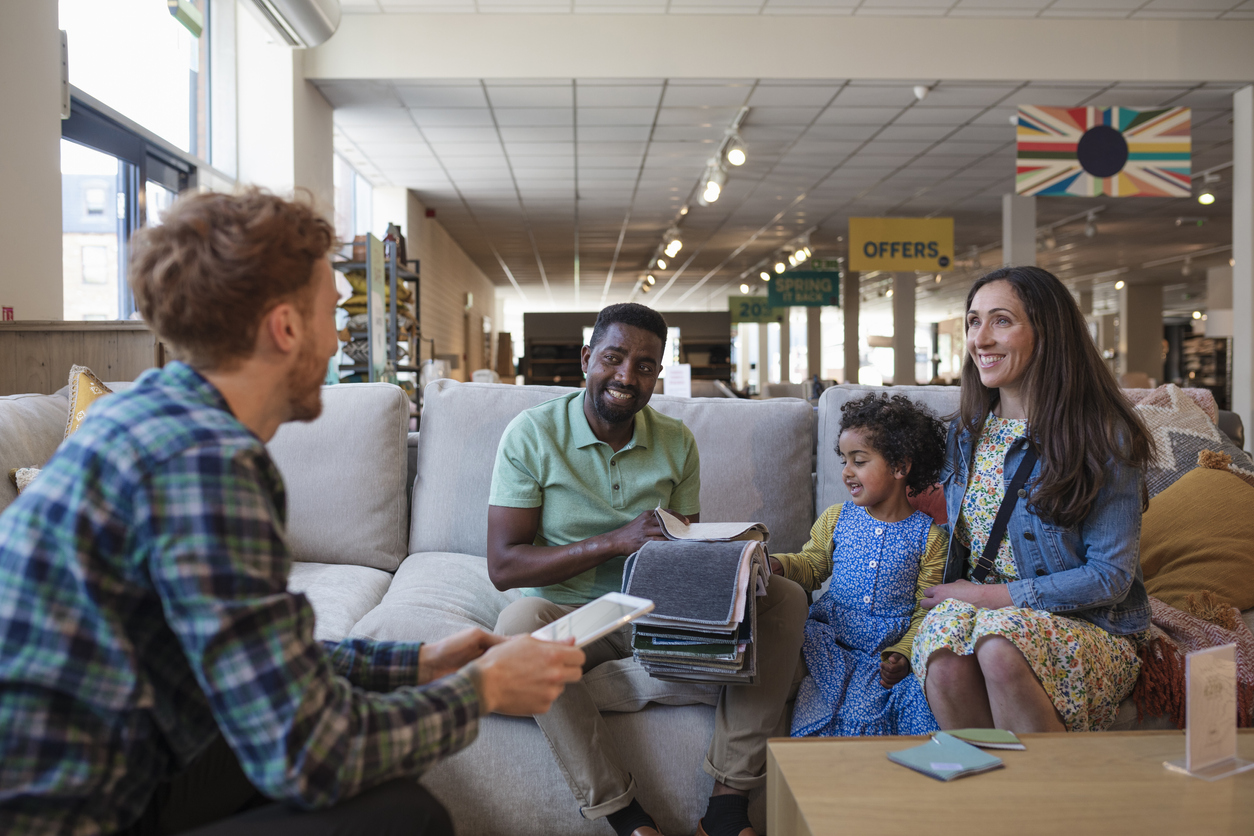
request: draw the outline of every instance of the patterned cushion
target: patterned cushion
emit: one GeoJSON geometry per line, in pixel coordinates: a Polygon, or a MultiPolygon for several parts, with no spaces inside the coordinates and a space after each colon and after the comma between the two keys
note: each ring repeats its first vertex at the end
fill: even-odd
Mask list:
{"type": "MultiPolygon", "coordinates": [[[[1179,390],[1202,409],[1213,423],[1217,423],[1218,417],[1218,407],[1213,393],[1209,389],[1185,387],[1179,390]]],[[[1122,389],[1125,395],[1135,406],[1155,397],[1163,387],[1157,389],[1122,389]]]]}
{"type": "Polygon", "coordinates": [[[1221,434],[1206,412],[1177,386],[1168,383],[1155,390],[1134,406],[1157,446],[1147,474],[1147,487],[1151,497],[1156,496],[1197,465],[1199,453],[1206,450],[1225,453],[1233,459],[1227,470],[1254,486],[1254,462],[1221,434]]]}
{"type": "Polygon", "coordinates": [[[66,439],[78,429],[85,417],[88,408],[97,400],[107,394],[111,394],[112,390],[102,382],[85,366],[73,365],[69,375],[69,408],[65,433],[66,439]]]}

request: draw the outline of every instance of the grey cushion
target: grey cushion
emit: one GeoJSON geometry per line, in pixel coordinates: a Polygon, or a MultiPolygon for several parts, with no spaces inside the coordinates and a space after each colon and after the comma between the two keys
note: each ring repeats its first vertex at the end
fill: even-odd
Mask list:
{"type": "Polygon", "coordinates": [[[818,412],[817,481],[815,501],[815,514],[820,514],[830,506],[851,499],[841,477],[842,466],[837,450],[841,425],[841,408],[844,404],[873,392],[881,392],[893,395],[904,395],[914,402],[930,409],[935,416],[945,422],[959,409],[960,387],[940,386],[898,386],[888,387],[842,384],[825,390],[819,402],[818,412]]]}
{"type": "Polygon", "coordinates": [[[283,476],[287,492],[288,540],[294,556],[301,561],[366,566],[394,572],[408,553],[407,457],[408,398],[399,387],[382,383],[328,385],[322,389],[323,414],[315,421],[283,424],[267,448],[283,476]]]}
{"type": "Polygon", "coordinates": [[[362,566],[300,562],[294,562],[288,585],[289,591],[301,593],[307,596],[315,612],[315,639],[322,641],[342,641],[363,616],[379,604],[387,590],[393,575],[381,570],[362,566]]]}
{"type": "MultiPolygon", "coordinates": [[[[702,519],[709,521],[761,521],[771,530],[771,547],[780,551],[794,551],[804,545],[813,519],[811,471],[812,407],[798,400],[762,402],[727,399],[675,398],[657,395],[650,402],[659,412],[683,420],[696,438],[702,462],[702,519]]],[[[521,411],[571,391],[567,388],[463,383],[440,379],[425,390],[410,531],[410,551],[486,555],[487,504],[497,445],[508,422],[521,411]]]]}
{"type": "MultiPolygon", "coordinates": [[[[17,497],[16,489],[7,476],[9,470],[28,467],[42,467],[54,453],[64,438],[69,405],[67,385],[53,394],[19,394],[0,397],[0,512],[17,497]]],[[[106,382],[107,386],[115,393],[131,386],[132,382],[106,382]]]]}

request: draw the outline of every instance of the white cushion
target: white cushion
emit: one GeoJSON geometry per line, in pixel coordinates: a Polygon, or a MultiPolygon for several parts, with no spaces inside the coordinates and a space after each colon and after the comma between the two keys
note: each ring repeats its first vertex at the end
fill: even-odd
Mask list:
{"type": "Polygon", "coordinates": [[[361,618],[382,600],[392,579],[390,573],[364,566],[295,562],[288,583],[288,591],[305,594],[315,612],[315,639],[322,641],[342,641],[361,618]]]}
{"type": "MultiPolygon", "coordinates": [[[[806,402],[786,399],[768,402],[718,398],[679,398],[655,395],[649,404],[663,414],[681,419],[695,435],[702,464],[701,518],[706,521],[758,521],[768,524],[772,549],[795,552],[805,544],[813,518],[812,455],[814,411],[806,402]]],[[[496,450],[505,427],[521,411],[570,392],[570,388],[462,383],[440,379],[426,388],[418,452],[409,545],[411,552],[450,552],[486,556],[487,508],[496,450]]]]}
{"type": "Polygon", "coordinates": [[[406,443],[409,414],[408,396],[399,387],[382,383],[328,385],[322,389],[323,414],[313,422],[284,423],[267,447],[282,476],[287,490],[288,543],[298,561],[366,566],[390,572],[395,571],[408,552],[407,456],[406,443]]]}
{"type": "Polygon", "coordinates": [[[851,498],[841,476],[842,465],[837,450],[841,428],[841,407],[847,402],[861,398],[872,392],[906,396],[915,403],[928,408],[939,419],[946,422],[959,408],[960,388],[955,386],[897,386],[889,387],[842,384],[825,389],[818,404],[817,481],[815,499],[816,516],[836,503],[849,501],[851,498]]]}

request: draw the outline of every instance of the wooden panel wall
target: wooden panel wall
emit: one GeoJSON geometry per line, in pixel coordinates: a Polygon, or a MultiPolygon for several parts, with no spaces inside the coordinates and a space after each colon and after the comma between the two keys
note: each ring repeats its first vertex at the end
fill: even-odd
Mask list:
{"type": "Polygon", "coordinates": [[[87,366],[103,381],[134,380],[142,371],[159,364],[158,344],[153,334],[143,322],[66,322],[21,321],[0,323],[0,395],[32,393],[51,394],[66,385],[71,365],[87,366]]]}

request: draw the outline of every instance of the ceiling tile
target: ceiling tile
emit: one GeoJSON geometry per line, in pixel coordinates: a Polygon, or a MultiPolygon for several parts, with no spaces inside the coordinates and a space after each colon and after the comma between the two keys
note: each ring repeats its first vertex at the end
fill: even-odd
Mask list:
{"type": "Polygon", "coordinates": [[[479,85],[453,86],[442,86],[398,84],[394,87],[405,106],[413,108],[485,107],[487,102],[479,85]]]}
{"type": "Polygon", "coordinates": [[[515,107],[562,108],[569,110],[572,106],[572,86],[568,83],[560,86],[505,86],[493,84],[488,86],[488,93],[492,106],[498,108],[515,107]]]}

